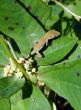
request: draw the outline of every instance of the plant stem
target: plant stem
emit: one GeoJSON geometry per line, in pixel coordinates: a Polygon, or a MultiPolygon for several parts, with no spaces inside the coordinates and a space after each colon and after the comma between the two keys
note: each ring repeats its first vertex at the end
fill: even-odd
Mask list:
{"type": "Polygon", "coordinates": [[[15,59],[17,60],[16,54],[15,53],[9,40],[7,40],[8,45],[15,59]]]}
{"type": "Polygon", "coordinates": [[[51,0],[60,6],[66,11],[72,15],[77,21],[80,21],[81,20],[81,16],[79,16],[77,15],[67,8],[61,3],[56,0],[51,0]]]}
{"type": "Polygon", "coordinates": [[[22,65],[17,62],[17,60],[16,60],[11,52],[9,47],[7,43],[4,39],[3,36],[0,36],[0,41],[6,50],[7,54],[8,52],[9,57],[11,57],[11,58],[16,65],[18,69],[19,67],[20,70],[24,75],[27,79],[28,80],[30,80],[30,78],[28,74],[27,74],[25,70],[22,66],[22,65]]]}

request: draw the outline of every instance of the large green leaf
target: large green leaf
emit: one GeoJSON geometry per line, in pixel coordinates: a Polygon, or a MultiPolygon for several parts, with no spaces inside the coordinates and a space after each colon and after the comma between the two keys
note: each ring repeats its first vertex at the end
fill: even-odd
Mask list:
{"type": "Polygon", "coordinates": [[[44,25],[46,29],[47,29],[51,28],[54,24],[55,23],[59,20],[59,15],[62,11],[62,7],[61,9],[58,5],[52,6],[54,7],[46,5],[41,1],[43,0],[39,0],[39,3],[38,0],[21,0],[22,4],[23,2],[24,4],[31,14],[37,18],[41,25],[42,23],[43,27],[44,25]]]}
{"type": "Polygon", "coordinates": [[[0,0],[0,31],[1,31],[7,35],[15,40],[14,44],[16,47],[15,42],[16,42],[20,50],[22,55],[26,56],[30,51],[30,50],[33,46],[38,40],[41,36],[42,37],[45,33],[43,29],[38,22],[34,19],[33,18],[25,9],[24,7],[19,4],[20,3],[14,0],[7,0],[9,1],[4,0],[0,0]]]}
{"type": "Polygon", "coordinates": [[[33,110],[31,109],[36,110],[40,110],[38,109],[43,110],[51,110],[51,108],[47,100],[43,94],[42,93],[37,87],[33,86],[33,91],[31,97],[28,99],[24,100],[26,107],[27,105],[28,110],[33,110]],[[41,105],[42,105],[42,106],[41,107],[41,105]]]}
{"type": "Polygon", "coordinates": [[[39,70],[40,74],[38,78],[42,81],[53,90],[61,96],[68,100],[71,105],[77,110],[81,110],[81,60],[76,60],[78,61],[63,63],[53,66],[40,67],[39,70]]]}
{"type": "Polygon", "coordinates": [[[75,49],[75,50],[68,59],[70,60],[68,61],[72,61],[76,60],[81,59],[81,41],[78,41],[78,45],[75,49]]]}
{"type": "Polygon", "coordinates": [[[0,78],[4,77],[3,76],[3,67],[0,67],[0,78]]]}
{"type": "Polygon", "coordinates": [[[24,83],[24,79],[19,79],[12,77],[4,77],[6,78],[1,78],[0,81],[0,96],[3,97],[9,97],[14,94],[23,87],[24,83]]]}
{"type": "Polygon", "coordinates": [[[62,12],[64,10],[62,8],[55,4],[56,5],[53,5],[51,6],[52,10],[51,14],[48,20],[46,21],[45,26],[47,28],[53,27],[52,28],[56,27],[58,30],[58,26],[60,31],[61,26],[60,28],[59,22],[61,25],[61,20],[59,16],[62,12]]]}
{"type": "Polygon", "coordinates": [[[2,74],[4,66],[7,64],[8,64],[8,55],[5,49],[1,43],[0,44],[0,79],[3,75],[2,74]]]}
{"type": "MultiPolygon", "coordinates": [[[[33,86],[33,90],[31,95],[29,95],[31,96],[23,100],[21,100],[14,104],[12,104],[12,108],[14,108],[11,110],[51,110],[51,108],[47,100],[43,94],[42,93],[37,87],[33,86]]],[[[29,91],[24,91],[27,93],[30,91],[28,90],[29,91]]],[[[15,98],[15,100],[16,100],[16,99],[15,98]]],[[[15,102],[15,101],[14,100],[14,102],[15,102]]]]}
{"type": "Polygon", "coordinates": [[[5,49],[1,43],[0,44],[0,65],[4,65],[8,63],[8,55],[5,49]]]}
{"type": "MultiPolygon", "coordinates": [[[[19,90],[19,91],[10,97],[11,110],[17,110],[16,104],[21,100],[22,100],[22,90],[19,90]]],[[[21,104],[20,106],[22,106],[21,104]]],[[[18,110],[20,110],[19,108],[18,110]]],[[[22,110],[24,110],[23,108],[22,110]]]]}
{"type": "MultiPolygon", "coordinates": [[[[81,14],[81,5],[80,7],[81,1],[79,0],[75,0],[75,2],[74,3],[70,3],[70,2],[66,4],[66,6],[64,7],[66,7],[71,11],[76,14],[80,16],[81,14]]],[[[70,14],[69,13],[68,14],[66,10],[65,12],[65,16],[66,14],[69,18],[70,14]]]]}
{"type": "Polygon", "coordinates": [[[12,110],[10,108],[10,104],[9,99],[5,98],[0,98],[0,110],[12,110]]]}
{"type": "Polygon", "coordinates": [[[53,41],[51,46],[50,46],[43,52],[44,54],[44,58],[37,58],[38,65],[46,65],[54,63],[64,58],[64,56],[66,56],[68,54],[75,44],[77,40],[77,38],[72,38],[64,36],[63,37],[57,38],[58,39],[53,41]]]}
{"type": "MultiPolygon", "coordinates": [[[[37,1],[39,0],[19,0],[23,2],[21,3],[25,3],[24,4],[33,16],[35,16],[44,26],[46,22],[49,18],[51,13],[51,7],[46,6],[41,0],[37,1]]],[[[33,28],[34,28],[34,27],[33,26],[33,28]]]]}

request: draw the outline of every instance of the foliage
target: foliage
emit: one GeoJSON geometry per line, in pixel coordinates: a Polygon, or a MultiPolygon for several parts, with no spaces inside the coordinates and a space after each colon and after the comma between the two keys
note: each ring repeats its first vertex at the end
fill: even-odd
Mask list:
{"type": "MultiPolygon", "coordinates": [[[[58,105],[59,107],[58,101],[55,96],[61,97],[65,99],[65,103],[67,102],[76,110],[81,110],[81,106],[80,108],[81,102],[81,67],[80,69],[81,62],[81,23],[80,25],[81,16],[79,16],[81,13],[81,1],[79,0],[68,1],[64,0],[61,3],[61,0],[58,1],[54,0],[0,0],[0,110],[44,110],[55,110],[54,106],[54,103],[57,104],[57,108],[59,109],[58,105]],[[42,57],[38,58],[36,54],[31,56],[30,54],[33,48],[33,47],[46,33],[47,31],[54,29],[60,32],[61,34],[57,38],[50,40],[47,46],[45,44],[41,51],[42,57]],[[8,73],[6,77],[4,77],[5,69],[7,67],[10,69],[5,71],[8,73]],[[10,59],[11,57],[12,61],[10,62],[9,58],[10,59]],[[52,94],[54,98],[50,98],[52,97],[52,94]],[[22,61],[20,60],[22,57],[22,61]],[[23,73],[23,78],[22,76],[23,73]]],[[[66,107],[63,102],[63,107],[66,107]]]]}

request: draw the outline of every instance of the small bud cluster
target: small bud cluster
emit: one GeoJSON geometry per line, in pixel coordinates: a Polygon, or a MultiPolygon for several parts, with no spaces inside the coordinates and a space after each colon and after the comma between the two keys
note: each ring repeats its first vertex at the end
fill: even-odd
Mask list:
{"type": "MultiPolygon", "coordinates": [[[[9,60],[9,64],[4,67],[4,75],[3,73],[4,77],[8,77],[13,75],[17,78],[19,78],[23,77],[23,73],[21,72],[19,68],[17,68],[17,67],[11,58],[9,60]]],[[[35,68],[32,66],[33,62],[33,60],[31,59],[26,60],[25,58],[20,58],[18,61],[18,63],[22,64],[26,70],[27,74],[31,75],[31,76],[35,74],[36,72],[36,68],[35,68]]]]}

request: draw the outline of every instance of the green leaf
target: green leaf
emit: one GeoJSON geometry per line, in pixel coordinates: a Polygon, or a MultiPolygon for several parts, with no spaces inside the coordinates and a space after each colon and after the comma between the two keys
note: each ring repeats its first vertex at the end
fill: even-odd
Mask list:
{"type": "Polygon", "coordinates": [[[63,1],[63,3],[68,4],[74,4],[75,6],[75,2],[78,0],[71,0],[73,1],[69,0],[67,1],[63,1]]]}
{"type": "MultiPolygon", "coordinates": [[[[81,5],[80,7],[81,1],[79,0],[75,0],[74,3],[69,2],[68,4],[67,2],[65,7],[67,8],[75,14],[79,16],[81,15],[81,5]]],[[[66,10],[64,15],[71,18],[72,16],[73,15],[69,14],[66,10]]]]}
{"type": "MultiPolygon", "coordinates": [[[[29,10],[31,14],[35,16],[44,26],[46,22],[49,18],[51,13],[51,7],[49,7],[46,5],[40,0],[39,1],[37,0],[19,0],[23,2],[21,3],[25,3],[24,4],[28,10],[29,10]]],[[[34,27],[33,26],[33,28],[34,28],[34,27]]]]}
{"type": "Polygon", "coordinates": [[[24,83],[24,79],[17,79],[13,77],[4,77],[6,78],[1,78],[0,81],[0,96],[3,97],[9,97],[14,94],[23,87],[24,83]]]}
{"type": "MultiPolygon", "coordinates": [[[[4,68],[7,63],[8,65],[8,55],[6,51],[1,42],[0,43],[0,78],[3,77],[3,68],[4,68]]],[[[1,37],[1,36],[0,35],[0,37],[1,37]]]]}
{"type": "Polygon", "coordinates": [[[50,29],[54,24],[55,23],[59,20],[59,14],[62,12],[62,8],[57,5],[51,6],[46,5],[41,1],[43,0],[39,0],[39,3],[38,0],[33,1],[35,0],[20,0],[23,2],[21,3],[25,3],[24,4],[28,10],[29,10],[31,14],[35,16],[40,22],[39,23],[43,25],[43,27],[44,25],[46,29],[50,29]]]}
{"type": "Polygon", "coordinates": [[[56,28],[59,24],[60,23],[62,23],[58,21],[60,21],[59,16],[62,12],[64,10],[62,8],[55,4],[56,5],[53,5],[51,6],[52,10],[51,14],[48,20],[46,21],[45,26],[45,27],[49,29],[50,27],[54,27],[56,24],[56,28]]]}
{"type": "MultiPolygon", "coordinates": [[[[19,91],[10,97],[11,110],[17,110],[17,107],[16,106],[19,101],[22,100],[22,90],[19,90],[19,91]]],[[[21,104],[20,107],[22,106],[21,104]]],[[[19,108],[18,110],[20,110],[19,108]]],[[[24,110],[23,108],[22,110],[24,110]]]]}
{"type": "Polygon", "coordinates": [[[24,101],[28,109],[29,110],[33,110],[31,109],[36,110],[40,110],[38,109],[43,110],[51,110],[51,108],[47,100],[43,94],[42,93],[37,87],[33,86],[33,91],[31,97],[25,100],[24,101]],[[41,105],[42,105],[42,106],[41,107],[41,105]]]}
{"type": "Polygon", "coordinates": [[[10,108],[10,104],[9,99],[5,98],[0,98],[0,110],[12,110],[10,108]]]}
{"type": "Polygon", "coordinates": [[[78,15],[81,15],[81,5],[80,7],[81,1],[80,0],[76,0],[75,3],[77,4],[69,4],[67,7],[73,12],[78,15]]]}
{"type": "Polygon", "coordinates": [[[78,41],[78,45],[75,50],[71,55],[69,58],[69,61],[74,61],[80,59],[81,59],[81,41],[78,41]]]}
{"type": "MultiPolygon", "coordinates": [[[[12,110],[51,110],[50,106],[47,100],[43,94],[42,93],[37,87],[33,86],[33,90],[31,95],[29,95],[31,96],[23,100],[18,101],[16,104],[16,105],[13,106],[14,109],[12,110]]],[[[28,91],[27,90],[27,92],[28,92],[28,91]]]]}
{"type": "Polygon", "coordinates": [[[67,52],[71,52],[70,51],[74,46],[76,44],[77,38],[72,38],[64,36],[63,36],[59,38],[57,38],[57,39],[53,41],[51,46],[47,46],[49,47],[42,53],[44,53],[44,57],[39,59],[40,58],[36,58],[38,63],[38,65],[46,65],[54,63],[61,60],[62,59],[69,53],[67,52]]]}
{"type": "Polygon", "coordinates": [[[45,82],[46,85],[61,96],[68,100],[69,103],[77,110],[81,110],[81,60],[79,60],[72,62],[68,62],[55,65],[56,66],[52,66],[40,67],[39,70],[40,74],[38,78],[38,80],[40,80],[44,82],[45,82]]]}
{"type": "Polygon", "coordinates": [[[0,78],[4,77],[3,76],[3,68],[0,67],[0,78]]]}
{"type": "Polygon", "coordinates": [[[8,62],[8,55],[6,51],[5,50],[5,49],[1,43],[0,41],[0,65],[6,65],[8,62]]]}
{"type": "Polygon", "coordinates": [[[14,39],[15,42],[14,42],[13,46],[14,45],[17,47],[16,49],[16,51],[18,51],[17,48],[18,48],[19,48],[21,53],[23,56],[27,56],[27,53],[28,55],[30,51],[34,44],[38,41],[40,37],[42,37],[45,33],[43,29],[40,25],[39,22],[36,21],[25,9],[21,4],[18,3],[20,2],[13,0],[7,0],[9,1],[4,0],[4,4],[3,5],[3,0],[0,0],[0,31],[1,31],[7,35],[8,36],[14,39]],[[16,46],[15,41],[17,44],[17,46],[16,46]]]}

